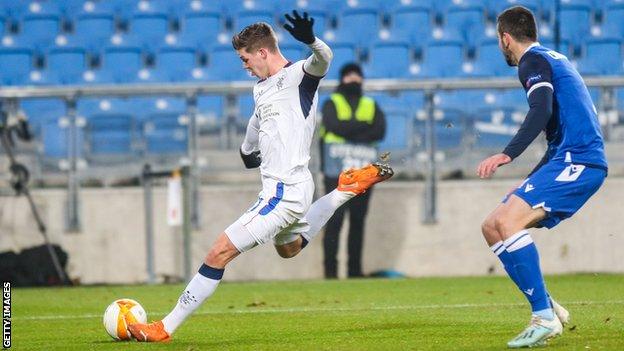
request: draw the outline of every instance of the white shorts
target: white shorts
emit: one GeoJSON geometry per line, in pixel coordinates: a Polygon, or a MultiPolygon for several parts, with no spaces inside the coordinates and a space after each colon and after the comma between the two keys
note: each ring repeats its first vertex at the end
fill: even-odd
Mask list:
{"type": "Polygon", "coordinates": [[[302,182],[288,185],[270,178],[263,178],[263,189],[259,194],[258,200],[237,220],[224,231],[239,252],[246,252],[257,245],[266,243],[272,240],[275,246],[289,243],[297,239],[299,234],[309,232],[309,226],[304,216],[311,204],[314,191],[314,184],[312,179],[302,182]]]}

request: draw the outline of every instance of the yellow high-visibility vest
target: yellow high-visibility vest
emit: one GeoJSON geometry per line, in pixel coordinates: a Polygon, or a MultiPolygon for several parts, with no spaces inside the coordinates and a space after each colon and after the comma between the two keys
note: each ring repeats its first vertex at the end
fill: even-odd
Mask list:
{"type": "MultiPolygon", "coordinates": [[[[375,103],[373,99],[363,95],[359,100],[357,108],[355,112],[355,118],[357,121],[364,122],[371,124],[373,123],[375,114],[375,103]]],[[[351,107],[345,97],[339,93],[332,93],[331,99],[335,106],[338,120],[341,121],[347,121],[351,120],[353,113],[351,107]]],[[[321,126],[321,134],[325,143],[345,143],[345,139],[342,137],[331,132],[326,132],[325,128],[321,126]]]]}

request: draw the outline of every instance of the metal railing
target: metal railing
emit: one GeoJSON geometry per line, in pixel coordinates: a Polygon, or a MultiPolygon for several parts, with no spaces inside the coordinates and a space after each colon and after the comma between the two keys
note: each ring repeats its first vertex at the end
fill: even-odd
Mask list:
{"type": "MultiPolygon", "coordinates": [[[[67,194],[67,231],[80,231],[79,200],[80,188],[77,163],[78,148],[76,103],[79,98],[96,96],[119,97],[161,95],[185,97],[187,105],[189,140],[187,152],[190,162],[191,221],[196,228],[199,222],[198,187],[199,183],[197,159],[198,144],[197,109],[197,96],[204,94],[218,94],[230,97],[251,91],[255,82],[233,82],[156,84],[99,85],[89,86],[7,87],[0,88],[0,99],[3,103],[3,108],[10,114],[16,114],[19,100],[27,98],[59,98],[64,100],[67,106],[67,115],[69,122],[68,158],[69,162],[67,194]]],[[[427,159],[426,189],[424,197],[425,204],[424,223],[436,223],[436,186],[437,172],[435,159],[436,149],[434,111],[434,95],[436,91],[447,90],[480,89],[498,89],[521,88],[518,80],[510,78],[488,78],[490,79],[406,80],[393,80],[389,79],[367,80],[363,88],[368,92],[423,91],[425,96],[426,125],[427,141],[426,145],[427,159]]],[[[612,94],[612,88],[624,86],[624,77],[587,77],[584,82],[591,87],[599,87],[612,94]]],[[[320,91],[327,91],[336,87],[338,82],[334,80],[323,80],[320,86],[320,91]]],[[[235,103],[236,99],[228,98],[228,105],[235,103]]],[[[227,106],[228,111],[233,111],[233,106],[227,106]]],[[[605,106],[610,104],[605,100],[605,106]]]]}

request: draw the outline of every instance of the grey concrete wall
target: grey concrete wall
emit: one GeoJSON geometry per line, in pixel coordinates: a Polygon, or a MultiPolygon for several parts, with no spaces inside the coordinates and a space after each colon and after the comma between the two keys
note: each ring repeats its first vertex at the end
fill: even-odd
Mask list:
{"type": "MultiPolygon", "coordinates": [[[[379,185],[374,193],[367,222],[363,265],[366,273],[386,268],[398,270],[410,276],[434,276],[502,274],[502,268],[481,238],[480,222],[500,201],[504,193],[518,182],[508,180],[439,182],[438,205],[439,221],[434,225],[421,224],[424,184],[419,182],[391,182],[379,185]]],[[[61,244],[70,254],[69,274],[85,283],[132,283],[146,281],[144,212],[142,188],[112,188],[108,189],[82,189],[81,196],[82,232],[78,233],[64,233],[64,208],[65,194],[63,190],[35,190],[34,196],[41,209],[53,241],[61,244]]],[[[601,189],[576,216],[552,230],[533,230],[532,234],[540,249],[543,268],[546,273],[583,272],[624,272],[624,262],[621,258],[624,247],[624,178],[609,178],[601,189]]],[[[225,280],[281,279],[309,279],[322,277],[322,257],[321,240],[317,239],[294,259],[281,259],[270,245],[259,247],[238,257],[226,270],[225,280]]],[[[201,190],[201,230],[192,233],[193,262],[198,266],[217,235],[253,203],[259,190],[258,185],[203,186],[201,190]]],[[[168,277],[180,277],[182,273],[181,230],[165,225],[166,189],[156,188],[154,194],[156,253],[156,271],[160,281],[168,277]]],[[[24,198],[2,197],[0,201],[0,251],[21,249],[42,243],[24,198]]]]}

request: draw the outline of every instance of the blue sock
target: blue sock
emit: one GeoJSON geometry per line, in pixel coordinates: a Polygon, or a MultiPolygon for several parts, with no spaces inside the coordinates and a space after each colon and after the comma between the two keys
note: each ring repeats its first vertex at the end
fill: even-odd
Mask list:
{"type": "Polygon", "coordinates": [[[503,241],[499,241],[490,247],[490,248],[497,256],[502,263],[505,270],[516,286],[520,287],[518,278],[516,273],[513,267],[513,263],[510,255],[506,250],[505,245],[504,247],[503,241]]]}
{"type": "MultiPolygon", "coordinates": [[[[515,269],[513,267],[513,263],[511,257],[509,253],[506,249],[502,241],[500,241],[490,247],[497,256],[502,263],[505,270],[508,275],[512,280],[517,287],[522,291],[515,269]]],[[[549,304],[552,306],[550,302],[550,296],[547,290],[546,293],[549,299],[549,304]]]]}
{"type": "Polygon", "coordinates": [[[536,247],[528,231],[524,230],[515,234],[504,241],[505,250],[509,257],[503,255],[505,260],[509,262],[509,265],[505,265],[507,270],[513,273],[508,273],[523,293],[531,305],[533,314],[545,319],[552,320],[554,315],[545,286],[539,263],[539,255],[536,247]]]}

